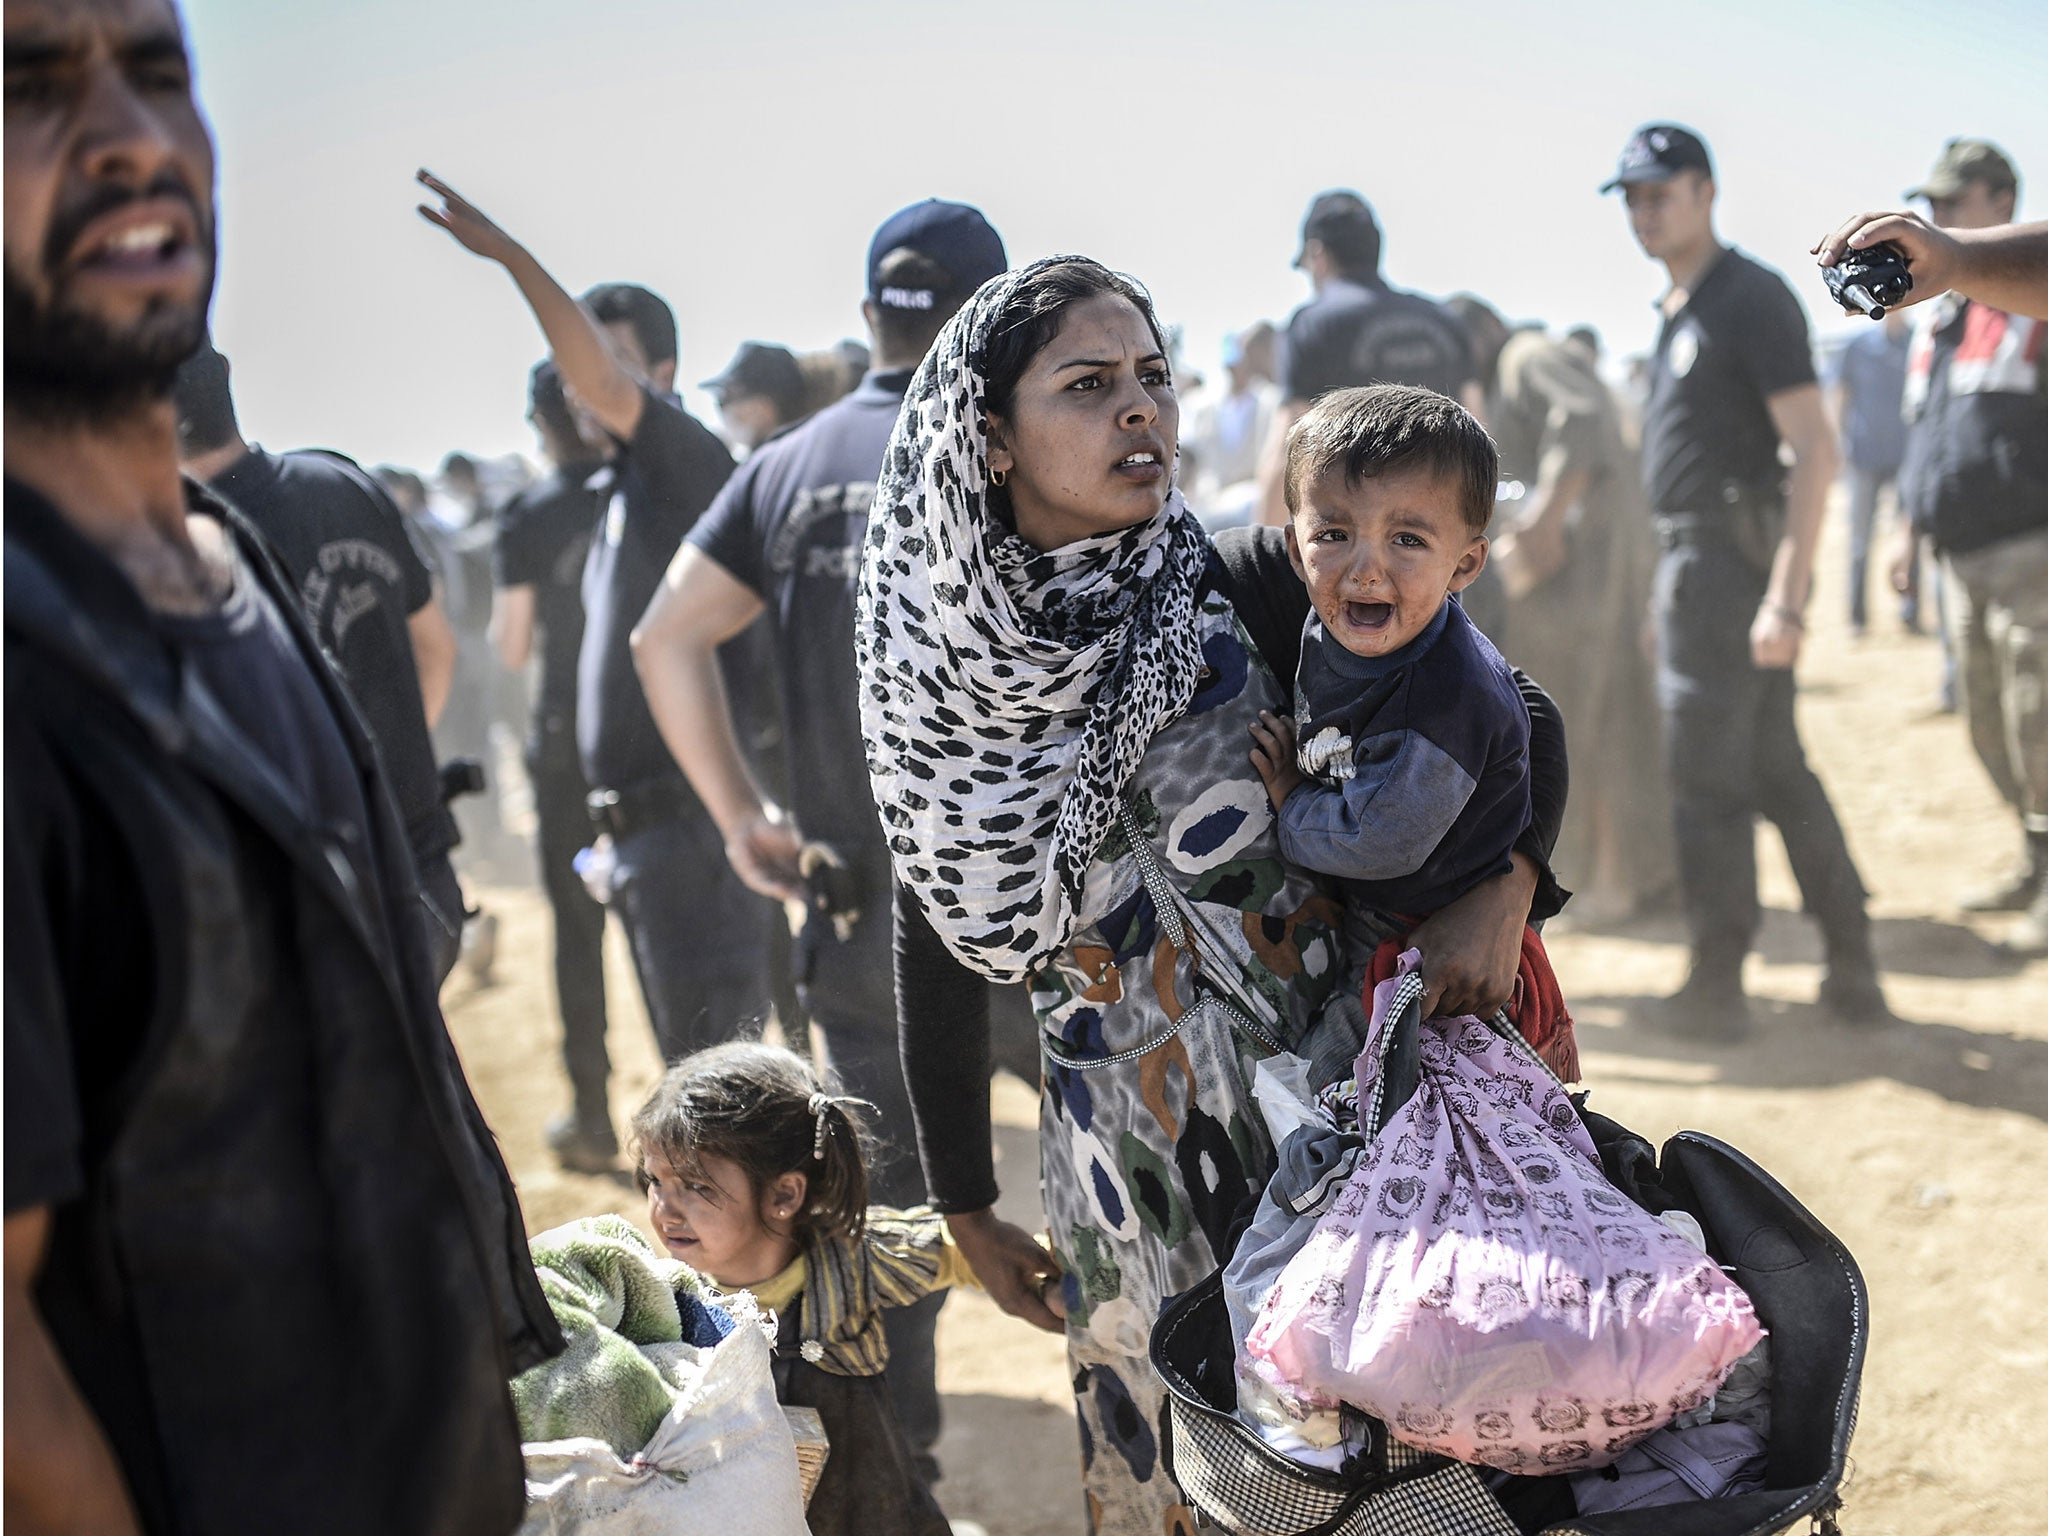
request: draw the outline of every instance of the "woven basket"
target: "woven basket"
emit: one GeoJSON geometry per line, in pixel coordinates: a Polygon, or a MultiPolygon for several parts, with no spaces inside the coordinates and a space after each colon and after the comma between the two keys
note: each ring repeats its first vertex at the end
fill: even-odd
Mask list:
{"type": "Polygon", "coordinates": [[[808,1506],[829,1456],[830,1446],[819,1414],[811,1407],[785,1407],[781,1410],[794,1435],[799,1475],[799,1482],[804,1503],[808,1506]]]}

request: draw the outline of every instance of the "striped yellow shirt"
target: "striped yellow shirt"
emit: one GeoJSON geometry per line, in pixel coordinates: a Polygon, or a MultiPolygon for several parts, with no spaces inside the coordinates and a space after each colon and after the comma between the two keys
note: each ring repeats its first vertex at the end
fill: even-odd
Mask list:
{"type": "Polygon", "coordinates": [[[906,1210],[877,1205],[868,1208],[865,1230],[859,1239],[814,1238],[794,1261],[771,1279],[746,1288],[764,1310],[784,1311],[802,1297],[800,1338],[803,1357],[827,1371],[846,1376],[879,1375],[888,1362],[888,1347],[880,1316],[882,1307],[903,1306],[957,1285],[980,1286],[950,1237],[943,1218],[925,1205],[906,1210]]]}

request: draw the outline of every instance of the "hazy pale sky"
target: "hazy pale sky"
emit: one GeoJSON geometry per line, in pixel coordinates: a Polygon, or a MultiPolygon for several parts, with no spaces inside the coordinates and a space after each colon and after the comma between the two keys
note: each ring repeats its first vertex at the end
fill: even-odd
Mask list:
{"type": "Polygon", "coordinates": [[[1646,346],[1660,276],[1631,243],[1616,199],[1595,193],[1636,124],[1670,118],[1700,130],[1717,157],[1722,235],[1787,273],[1823,332],[1838,328],[1804,248],[1857,208],[1895,206],[1953,134],[1997,140],[2028,176],[2048,177],[2048,29],[2039,0],[1723,0],[1713,7],[1491,0],[1446,4],[1063,0],[997,7],[908,0],[712,5],[693,0],[353,0],[331,5],[192,0],[185,9],[220,156],[222,268],[214,321],[248,434],[276,448],[317,444],[431,470],[445,451],[527,449],[523,378],[543,345],[508,279],[417,218],[413,170],[428,165],[519,236],[572,291],[609,278],[646,282],[677,309],[685,384],[714,375],[743,338],[813,347],[858,334],[867,239],[894,208],[931,194],[977,203],[1004,236],[1013,262],[1060,250],[1088,253],[1143,280],[1212,376],[1221,335],[1260,316],[1281,319],[1307,292],[1290,263],[1307,200],[1329,186],[1357,188],[1380,212],[1390,280],[1437,294],[1476,290],[1512,317],[1597,325],[1617,353],[1646,346]]]}

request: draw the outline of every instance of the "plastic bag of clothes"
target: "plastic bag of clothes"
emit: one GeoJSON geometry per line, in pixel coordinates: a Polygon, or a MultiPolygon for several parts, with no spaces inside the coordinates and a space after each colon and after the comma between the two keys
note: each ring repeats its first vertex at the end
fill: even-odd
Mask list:
{"type": "Polygon", "coordinates": [[[713,1531],[719,1536],[806,1536],[796,1439],[773,1391],[769,1334],[751,1298],[743,1293],[710,1302],[689,1268],[656,1253],[629,1221],[601,1216],[541,1234],[530,1245],[547,1295],[571,1343],[564,1355],[516,1379],[512,1388],[524,1432],[528,1506],[521,1536],[670,1536],[679,1531],[713,1531]]]}
{"type": "Polygon", "coordinates": [[[1559,1082],[1512,1033],[1471,1018],[1421,1021],[1414,954],[1376,990],[1374,1032],[1357,1070],[1363,1100],[1394,1027],[1417,1032],[1417,1089],[1372,1137],[1372,1146],[1270,1293],[1246,1344],[1262,1376],[1308,1405],[1348,1403],[1386,1422],[1394,1436],[1418,1449],[1516,1472],[1560,1472],[1604,1466],[1679,1414],[1704,1402],[1762,1334],[1749,1299],[1701,1248],[1623,1196],[1607,1181],[1592,1141],[1559,1082]]]}

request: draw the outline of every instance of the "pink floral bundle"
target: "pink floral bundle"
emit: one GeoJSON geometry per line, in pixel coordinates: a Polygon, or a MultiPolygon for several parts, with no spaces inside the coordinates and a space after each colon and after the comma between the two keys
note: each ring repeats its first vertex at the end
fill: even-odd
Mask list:
{"type": "MultiPolygon", "coordinates": [[[[1558,1081],[1517,1042],[1468,1017],[1421,1023],[1419,1087],[1382,1129],[1341,1193],[1270,1291],[1247,1343],[1255,1371],[1308,1410],[1348,1403],[1385,1421],[1397,1438],[1420,1449],[1523,1473],[1565,1472],[1608,1465],[1637,1441],[1707,1400],[1763,1334],[1749,1299],[1693,1240],[1643,1210],[1607,1182],[1590,1138],[1558,1081]]],[[[1398,976],[1376,988],[1373,1037],[1358,1062],[1360,1095],[1369,1091],[1398,976]]],[[[1419,957],[1403,956],[1403,975],[1419,957]]]]}

